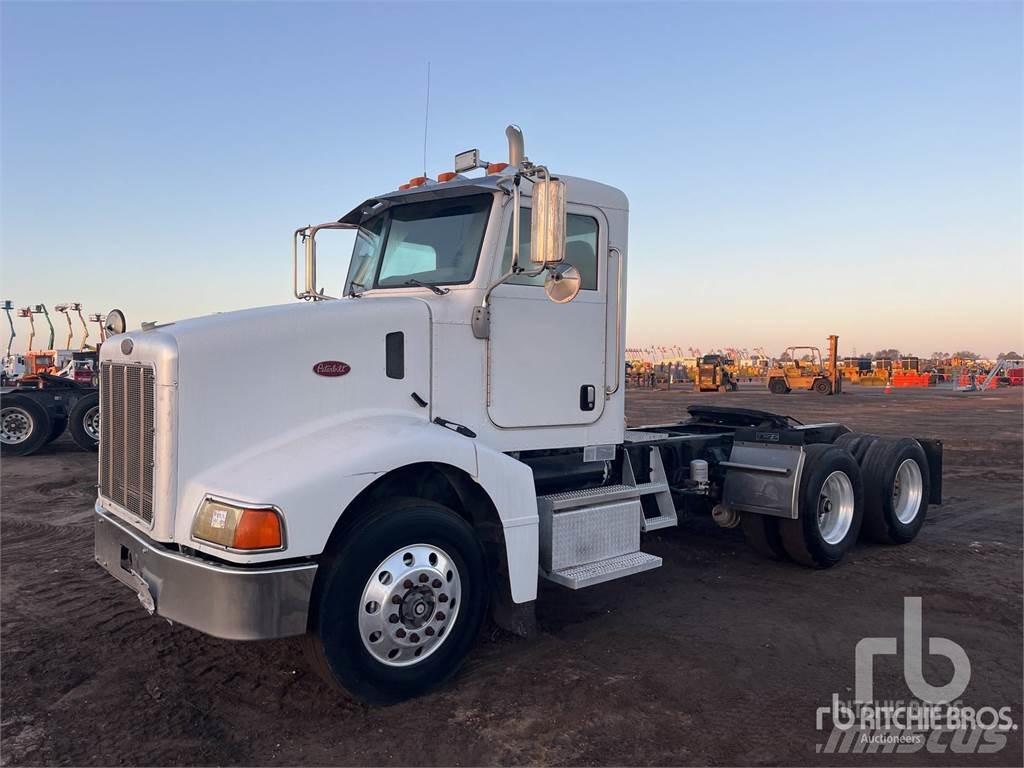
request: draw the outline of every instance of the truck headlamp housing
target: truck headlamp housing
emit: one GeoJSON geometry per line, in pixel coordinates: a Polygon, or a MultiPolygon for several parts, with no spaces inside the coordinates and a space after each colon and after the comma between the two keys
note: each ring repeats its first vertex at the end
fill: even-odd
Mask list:
{"type": "Polygon", "coordinates": [[[203,502],[194,520],[192,528],[192,539],[233,550],[252,551],[280,550],[284,548],[283,524],[279,512],[271,506],[245,506],[207,497],[203,502]]]}

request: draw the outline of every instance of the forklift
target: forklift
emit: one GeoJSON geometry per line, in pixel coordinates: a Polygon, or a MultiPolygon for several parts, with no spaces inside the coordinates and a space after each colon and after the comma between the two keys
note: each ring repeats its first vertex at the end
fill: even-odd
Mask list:
{"type": "Polygon", "coordinates": [[[737,391],[738,383],[726,366],[732,364],[732,361],[724,358],[718,354],[708,354],[703,356],[698,360],[695,371],[694,386],[694,392],[717,392],[737,391]]]}
{"type": "Polygon", "coordinates": [[[789,361],[777,363],[768,373],[768,390],[774,394],[787,394],[794,390],[812,391],[824,395],[837,394],[841,392],[842,376],[838,361],[838,335],[828,335],[829,355],[827,363],[823,361],[820,348],[813,346],[795,346],[787,348],[784,356],[789,356],[789,361]],[[800,358],[807,357],[807,361],[800,358]]]}

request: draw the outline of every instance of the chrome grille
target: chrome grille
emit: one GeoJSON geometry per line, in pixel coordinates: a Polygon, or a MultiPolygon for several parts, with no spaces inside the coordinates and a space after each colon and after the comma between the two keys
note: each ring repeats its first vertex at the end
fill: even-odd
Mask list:
{"type": "Polygon", "coordinates": [[[155,383],[153,368],[143,365],[105,362],[101,365],[100,388],[100,495],[112,501],[148,523],[152,523],[153,509],[154,418],[155,383]]]}

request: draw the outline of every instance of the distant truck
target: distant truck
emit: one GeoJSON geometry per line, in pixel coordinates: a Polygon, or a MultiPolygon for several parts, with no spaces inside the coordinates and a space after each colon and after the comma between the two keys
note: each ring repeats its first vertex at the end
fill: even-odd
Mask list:
{"type": "Polygon", "coordinates": [[[133,589],[147,611],[218,637],[241,640],[303,635],[311,662],[326,679],[368,702],[388,703],[419,694],[451,676],[471,648],[487,611],[500,627],[527,634],[540,578],[574,590],[658,568],[662,559],[642,550],[643,533],[675,526],[683,514],[708,514],[725,529],[740,526],[757,551],[819,569],[837,564],[862,533],[896,545],[915,539],[930,503],[941,502],[942,446],[935,439],[883,438],[853,432],[836,422],[803,425],[785,416],[741,408],[691,407],[686,421],[625,429],[623,387],[628,204],[622,191],[590,180],[554,175],[525,158],[520,130],[510,125],[508,163],[485,163],[475,149],[456,156],[454,170],[369,198],[336,221],[297,229],[293,241],[294,292],[301,303],[219,314],[127,333],[101,350],[99,490],[95,506],[95,559],[113,576],[133,589]],[[333,228],[355,232],[351,264],[338,299],[317,284],[317,236],[333,228]],[[239,361],[259,357],[274,348],[277,363],[256,377],[239,361]]]}

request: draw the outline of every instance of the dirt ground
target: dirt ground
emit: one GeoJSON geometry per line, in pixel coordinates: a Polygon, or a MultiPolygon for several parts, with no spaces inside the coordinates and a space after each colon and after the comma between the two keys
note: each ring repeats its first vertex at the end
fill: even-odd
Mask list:
{"type": "MultiPolygon", "coordinates": [[[[995,754],[832,755],[815,752],[827,735],[815,730],[815,708],[852,695],[855,644],[866,636],[901,636],[903,596],[923,597],[924,635],[948,637],[966,649],[973,673],[963,703],[973,706],[1011,707],[1014,722],[1022,722],[1022,392],[954,393],[858,390],[831,399],[813,395],[771,396],[758,389],[726,394],[629,391],[628,417],[631,425],[678,420],[692,401],[771,409],[808,421],[840,420],[859,431],[938,437],[945,442],[945,504],[932,508],[920,538],[905,547],[860,546],[838,568],[819,572],[759,558],[736,531],[722,531],[703,518],[647,536],[644,549],[665,559],[658,570],[577,592],[545,584],[538,602],[539,636],[525,641],[490,629],[455,680],[434,694],[390,708],[364,707],[331,690],[305,667],[298,642],[229,643],[145,615],[134,595],[92,561],[92,511],[96,456],[79,452],[64,438],[34,458],[3,460],[0,530],[2,700],[0,758],[3,764],[148,765],[480,765],[503,764],[588,765],[861,765],[865,764],[1022,765],[1020,730],[995,754]]],[[[897,657],[876,661],[875,697],[904,700],[910,695],[897,657]]],[[[950,664],[930,656],[924,674],[936,686],[950,679],[950,664]]]]}

